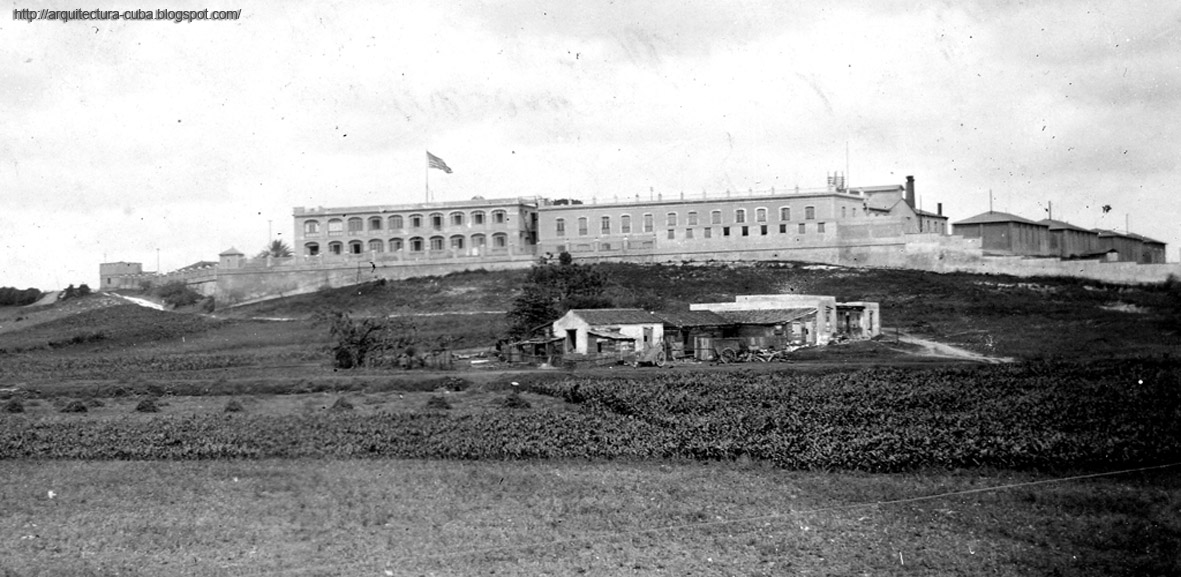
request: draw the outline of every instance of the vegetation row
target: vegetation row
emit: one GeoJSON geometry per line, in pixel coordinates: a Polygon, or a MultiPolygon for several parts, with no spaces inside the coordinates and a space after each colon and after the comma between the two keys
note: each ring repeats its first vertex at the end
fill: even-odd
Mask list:
{"type": "Polygon", "coordinates": [[[456,415],[444,410],[372,415],[344,411],[290,416],[232,414],[137,418],[30,420],[21,415],[8,415],[0,423],[0,458],[135,459],[314,458],[366,458],[377,457],[475,459],[559,458],[667,458],[722,460],[746,457],[788,468],[901,471],[932,467],[986,466],[1021,469],[1080,468],[1105,469],[1122,465],[1176,461],[1181,455],[1181,371],[1173,363],[1141,360],[1075,365],[1039,365],[917,371],[881,369],[824,375],[676,374],[647,380],[574,378],[532,385],[534,392],[560,397],[578,405],[578,411],[508,410],[456,415]]]}

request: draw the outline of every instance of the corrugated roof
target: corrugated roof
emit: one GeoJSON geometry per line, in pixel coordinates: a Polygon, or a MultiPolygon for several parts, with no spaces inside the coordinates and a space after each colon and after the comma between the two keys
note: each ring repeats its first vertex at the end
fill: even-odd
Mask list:
{"type": "Polygon", "coordinates": [[[1055,220],[1046,218],[1038,222],[1041,224],[1047,225],[1051,231],[1056,230],[1071,230],[1089,233],[1094,233],[1094,231],[1087,229],[1062,221],[1055,220]]]}
{"type": "Polygon", "coordinates": [[[1134,233],[1130,233],[1126,236],[1140,240],[1145,243],[1158,244],[1164,245],[1166,243],[1141,235],[1134,233]]]}
{"type": "Polygon", "coordinates": [[[732,324],[727,319],[712,311],[663,311],[655,313],[665,324],[676,327],[718,326],[732,324]]]}
{"type": "Polygon", "coordinates": [[[640,309],[573,309],[569,312],[574,314],[590,325],[648,324],[662,322],[662,320],[651,313],[640,309]]]}
{"type": "Polygon", "coordinates": [[[985,212],[958,222],[952,223],[953,225],[976,224],[983,224],[1013,222],[1041,226],[1048,226],[1019,216],[1002,212],[985,212]]]}
{"type": "Polygon", "coordinates": [[[766,309],[723,311],[717,311],[720,316],[734,323],[767,325],[772,324],[780,324],[797,320],[817,312],[817,308],[793,308],[789,309],[766,309]]]}
{"type": "Polygon", "coordinates": [[[922,216],[930,217],[934,218],[938,218],[946,220],[948,217],[936,213],[932,213],[924,210],[919,209],[915,209],[915,213],[922,216]]]}
{"type": "Polygon", "coordinates": [[[1096,232],[1101,238],[1106,237],[1112,237],[1135,238],[1129,234],[1121,233],[1116,231],[1103,229],[1093,229],[1093,232],[1096,232]]]}
{"type": "Polygon", "coordinates": [[[630,337],[618,332],[598,329],[588,329],[588,334],[613,340],[626,340],[635,341],[635,337],[630,337]]]}

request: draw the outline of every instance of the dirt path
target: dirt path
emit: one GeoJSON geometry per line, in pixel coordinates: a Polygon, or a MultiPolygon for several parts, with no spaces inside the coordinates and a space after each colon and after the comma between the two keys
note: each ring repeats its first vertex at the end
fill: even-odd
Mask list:
{"type": "Polygon", "coordinates": [[[1012,357],[992,357],[949,345],[903,333],[899,333],[898,339],[902,342],[920,347],[920,350],[910,353],[916,355],[943,358],[960,359],[992,364],[1014,362],[1012,357]]]}

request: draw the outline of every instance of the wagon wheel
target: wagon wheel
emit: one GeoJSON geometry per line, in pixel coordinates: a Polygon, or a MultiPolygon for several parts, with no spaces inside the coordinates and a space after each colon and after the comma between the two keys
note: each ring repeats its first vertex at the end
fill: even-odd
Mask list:
{"type": "Polygon", "coordinates": [[[654,364],[659,367],[663,367],[666,362],[666,354],[664,351],[660,351],[655,357],[654,364]]]}
{"type": "Polygon", "coordinates": [[[728,363],[732,363],[737,361],[738,356],[735,350],[731,348],[725,348],[721,351],[720,356],[723,362],[728,363]]]}

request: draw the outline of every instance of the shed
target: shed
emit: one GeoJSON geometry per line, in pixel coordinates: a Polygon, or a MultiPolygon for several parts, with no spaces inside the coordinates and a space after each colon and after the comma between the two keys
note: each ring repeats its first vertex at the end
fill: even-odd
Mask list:
{"type": "Polygon", "coordinates": [[[665,340],[672,358],[698,357],[697,351],[702,348],[708,348],[709,339],[719,338],[736,335],[737,326],[731,321],[713,311],[703,310],[692,310],[688,311],[663,311],[655,314],[664,321],[665,340]]]}
{"type": "Polygon", "coordinates": [[[568,353],[588,355],[642,351],[646,348],[663,344],[664,321],[654,314],[640,309],[572,309],[552,324],[552,336],[563,338],[563,350],[568,353]]]}
{"type": "Polygon", "coordinates": [[[1049,226],[1009,213],[990,211],[953,223],[954,233],[963,237],[980,239],[982,249],[987,253],[1005,255],[1043,256],[1050,254],[1049,241],[1049,226]]]}

